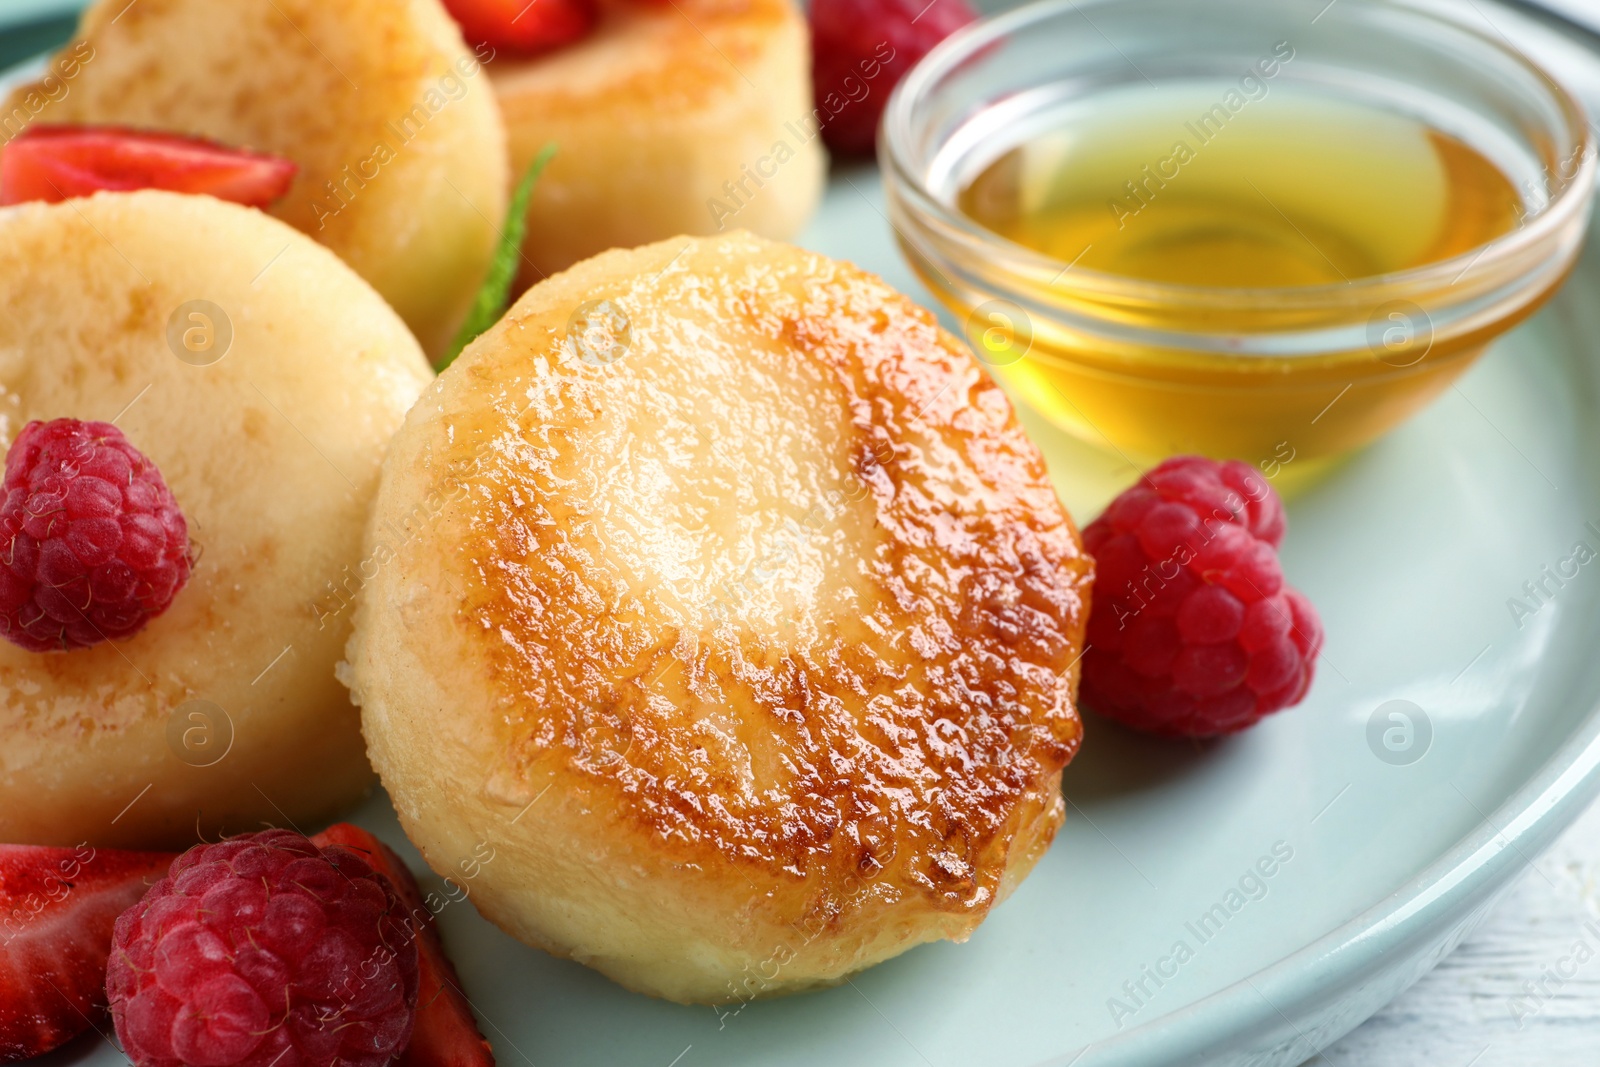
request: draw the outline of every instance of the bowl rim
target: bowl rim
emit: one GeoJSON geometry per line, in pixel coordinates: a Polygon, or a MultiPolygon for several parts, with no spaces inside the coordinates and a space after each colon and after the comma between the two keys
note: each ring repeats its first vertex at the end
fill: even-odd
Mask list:
{"type": "Polygon", "coordinates": [[[1575,174],[1557,186],[1544,208],[1507,233],[1451,257],[1402,270],[1313,285],[1276,287],[1213,286],[1154,281],[1075,265],[1013,241],[976,222],[934,194],[921,173],[909,164],[912,108],[924,99],[938,80],[1005,37],[1041,22],[1091,7],[1142,0],[1034,0],[1027,4],[965,25],[935,47],[911,69],[890,94],[878,135],[878,154],[891,200],[899,194],[972,254],[1005,261],[1005,271],[1016,276],[1052,278],[1046,290],[1070,270],[1073,292],[1185,307],[1243,303],[1278,307],[1351,305],[1376,292],[1420,292],[1453,287],[1467,274],[1522,255],[1553,239],[1588,211],[1595,192],[1600,143],[1586,108],[1562,82],[1503,37],[1497,40],[1448,9],[1419,0],[1346,0],[1343,6],[1403,11],[1472,37],[1527,72],[1556,106],[1570,134],[1559,149],[1562,159],[1579,158],[1575,174]]]}

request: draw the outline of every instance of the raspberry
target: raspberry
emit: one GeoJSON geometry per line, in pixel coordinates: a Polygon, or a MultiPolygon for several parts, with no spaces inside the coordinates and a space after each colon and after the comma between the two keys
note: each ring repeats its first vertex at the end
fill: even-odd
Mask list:
{"type": "Polygon", "coordinates": [[[107,974],[107,990],[116,1031],[134,1067],[233,1067],[382,1067],[402,1051],[412,1031],[418,988],[418,947],[391,884],[354,852],[339,846],[321,848],[291,830],[267,830],[189,849],[116,924],[107,974]]]}
{"type": "Polygon", "coordinates": [[[1098,572],[1083,667],[1082,700],[1087,707],[1136,728],[1167,736],[1211,737],[1244,729],[1270,713],[1300,702],[1310,687],[1323,635],[1318,615],[1304,596],[1284,582],[1276,551],[1286,529],[1281,502],[1263,478],[1245,463],[1178,456],[1150,471],[1083,531],[1085,546],[1096,559],[1098,572]]]}
{"type": "Polygon", "coordinates": [[[156,467],[112,424],[66,418],[26,424],[6,455],[0,531],[0,634],[23,648],[39,652],[84,647],[135,633],[167,609],[190,575],[191,561],[186,520],[156,467]]]}
{"type": "Polygon", "coordinates": [[[812,0],[809,15],[812,34],[814,98],[824,141],[838,152],[868,154],[873,150],[880,117],[892,89],[911,67],[945,38],[977,17],[965,0],[812,0]]]}

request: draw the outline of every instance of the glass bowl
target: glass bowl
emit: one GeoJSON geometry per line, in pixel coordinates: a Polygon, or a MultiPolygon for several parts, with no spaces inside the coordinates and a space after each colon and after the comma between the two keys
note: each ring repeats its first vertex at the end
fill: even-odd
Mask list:
{"type": "Polygon", "coordinates": [[[888,102],[879,145],[891,222],[912,268],[965,325],[974,349],[1008,390],[1059,427],[1141,465],[1179,452],[1245,459],[1270,472],[1290,459],[1302,475],[1379,437],[1447,388],[1494,339],[1537,309],[1566,278],[1586,232],[1595,176],[1595,144],[1582,106],[1549,75],[1471,19],[1472,12],[1377,0],[1341,0],[1325,6],[1271,0],[1044,0],[969,26],[943,42],[906,76],[888,102]],[[1232,86],[1263,57],[1288,49],[1293,61],[1274,65],[1274,85],[1294,85],[1405,116],[1454,136],[1482,154],[1509,178],[1522,202],[1516,228],[1467,252],[1410,269],[1334,283],[1274,288],[1212,287],[1149,281],[1085,268],[1009,241],[957,210],[957,194],[1052,108],[1086,106],[1132,86],[1232,86]]]}

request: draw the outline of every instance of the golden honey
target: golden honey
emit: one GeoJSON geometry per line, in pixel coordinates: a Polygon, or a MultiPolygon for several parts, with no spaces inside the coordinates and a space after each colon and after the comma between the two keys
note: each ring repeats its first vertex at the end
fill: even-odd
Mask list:
{"type": "MultiPolygon", "coordinates": [[[[1258,96],[1203,86],[1144,88],[1097,96],[1092,107],[1066,108],[975,169],[954,198],[959,211],[1000,236],[1059,261],[1064,268],[1049,286],[1059,311],[1046,320],[981,300],[920,263],[920,274],[968,323],[974,346],[1009,388],[1060,426],[1139,462],[1183,451],[1276,464],[1284,455],[1323,460],[1367,442],[1446,388],[1486,342],[1535,308],[1560,279],[1497,318],[1435,337],[1429,313],[1414,300],[1380,300],[1352,284],[1469,254],[1520,225],[1526,198],[1500,168],[1465,141],[1403,114],[1296,85],[1255,81],[1258,96]],[[1251,338],[1342,327],[1361,341],[1285,355],[1248,352],[1251,338]],[[1105,275],[1136,284],[1107,297],[1105,275]],[[1170,338],[1197,336],[1211,343],[1187,349],[1170,338]],[[1075,329],[1074,316],[1112,329],[1075,329]],[[1318,301],[1295,298],[1320,286],[1318,301]]],[[[1425,304],[1448,299],[1448,283],[1414,295],[1425,304]]]]}
{"type": "Polygon", "coordinates": [[[1086,269],[1154,281],[1196,286],[1271,287],[1329,284],[1403,270],[1470,251],[1516,227],[1523,200],[1508,178],[1482,154],[1453,136],[1394,113],[1283,87],[1234,113],[1207,109],[1203,92],[1140,94],[1138,99],[1033,138],[994,159],[959,193],[960,210],[1006,238],[1086,269]]]}

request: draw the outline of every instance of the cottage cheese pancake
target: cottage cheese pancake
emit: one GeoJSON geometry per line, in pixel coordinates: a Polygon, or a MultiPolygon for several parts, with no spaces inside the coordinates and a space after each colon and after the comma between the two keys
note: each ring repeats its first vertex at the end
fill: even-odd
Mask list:
{"type": "Polygon", "coordinates": [[[964,939],[1042,855],[1064,815],[1058,776],[1081,738],[1073,697],[1092,567],[1006,400],[963,346],[876,277],[823,257],[741,233],[602,254],[536,287],[452,366],[411,412],[387,460],[367,546],[376,575],[364,590],[348,659],[372,758],[410,835],[438,871],[453,871],[484,840],[496,850],[471,883],[472,899],[487,916],[522,939],[592,965],[632,988],[682,1001],[727,1001],[830,983],[929,939],[964,939]]]}

